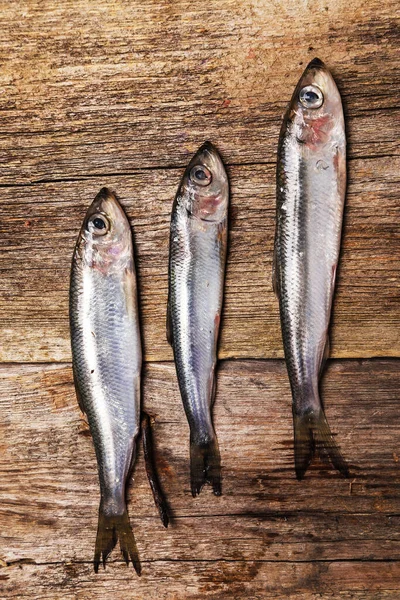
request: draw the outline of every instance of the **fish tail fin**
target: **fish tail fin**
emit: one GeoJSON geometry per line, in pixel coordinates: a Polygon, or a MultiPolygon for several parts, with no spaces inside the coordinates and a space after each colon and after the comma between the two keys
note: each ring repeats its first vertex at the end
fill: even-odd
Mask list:
{"type": "Polygon", "coordinates": [[[302,480],[316,452],[322,456],[328,456],[333,466],[342,474],[346,477],[350,476],[348,466],[340,451],[340,450],[334,439],[325,415],[322,409],[308,411],[308,412],[298,415],[293,410],[294,430],[294,440],[295,468],[297,479],[302,480]]]}
{"type": "Polygon", "coordinates": [[[151,429],[150,418],[147,413],[143,413],[141,424],[145,463],[146,472],[153,495],[154,501],[159,513],[163,525],[167,528],[169,523],[169,515],[168,506],[163,494],[159,481],[154,460],[152,436],[151,429]]]}
{"type": "Polygon", "coordinates": [[[137,574],[141,575],[141,568],[136,543],[126,509],[122,515],[106,515],[100,506],[99,512],[98,527],[95,549],[94,564],[94,569],[97,574],[99,566],[102,559],[103,567],[105,568],[106,559],[113,549],[119,540],[121,551],[127,565],[131,561],[137,574]]]}
{"type": "Polygon", "coordinates": [[[220,496],[222,492],[222,484],[220,454],[216,435],[206,441],[199,442],[191,435],[190,448],[191,491],[194,498],[199,494],[205,483],[209,483],[212,487],[214,495],[220,496]]]}

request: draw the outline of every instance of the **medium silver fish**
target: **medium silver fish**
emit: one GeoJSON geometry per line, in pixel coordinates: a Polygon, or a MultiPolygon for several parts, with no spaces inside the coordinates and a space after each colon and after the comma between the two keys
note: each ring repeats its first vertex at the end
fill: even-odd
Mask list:
{"type": "Polygon", "coordinates": [[[126,486],[135,460],[136,444],[140,429],[140,391],[142,354],[138,312],[136,279],[131,231],[127,218],[116,198],[107,188],[103,188],[87,211],[73,255],[70,291],[70,321],[74,378],[80,407],[87,415],[97,457],[101,497],[94,563],[96,573],[102,556],[104,566],[107,557],[119,538],[120,548],[128,565],[130,559],[136,571],[140,575],[140,564],[136,544],[129,520],[126,504],[126,486]]]}
{"type": "Polygon", "coordinates": [[[191,489],[193,496],[198,495],[206,482],[211,484],[215,495],[221,495],[220,454],[212,420],[211,411],[215,393],[215,369],[217,358],[217,345],[222,305],[227,246],[229,188],[227,174],[218,152],[211,143],[206,142],[191,160],[185,172],[173,205],[170,232],[169,285],[169,295],[167,315],[167,337],[173,348],[179,387],[190,429],[191,489]]]}
{"type": "Polygon", "coordinates": [[[274,264],[274,288],[279,297],[282,334],[286,361],[293,399],[295,466],[297,478],[302,479],[316,450],[328,456],[335,467],[344,475],[348,476],[348,468],[333,438],[322,407],[319,391],[319,381],[324,362],[329,350],[328,331],[339,255],[346,184],[346,142],[344,120],[341,98],[334,80],[325,65],[318,59],[313,59],[306,68],[295,90],[284,118],[279,140],[277,172],[277,219],[274,264]]]}

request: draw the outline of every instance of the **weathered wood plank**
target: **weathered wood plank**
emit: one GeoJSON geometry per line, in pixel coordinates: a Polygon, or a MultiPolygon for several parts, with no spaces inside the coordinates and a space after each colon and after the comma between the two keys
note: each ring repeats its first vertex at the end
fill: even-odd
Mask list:
{"type": "MultiPolygon", "coordinates": [[[[70,263],[74,244],[87,207],[102,184],[107,184],[116,190],[132,221],[137,252],[145,356],[147,360],[171,360],[173,355],[166,341],[165,326],[170,211],[181,174],[180,170],[143,171],[128,177],[112,177],[74,182],[3,188],[0,206],[0,234],[4,250],[0,255],[0,361],[16,362],[69,361],[70,357],[68,321],[68,295],[70,263]]],[[[334,311],[331,345],[332,357],[400,356],[399,299],[400,256],[398,238],[398,216],[399,160],[363,160],[351,162],[342,253],[334,311]]],[[[277,302],[272,290],[271,273],[275,212],[274,165],[231,167],[232,196],[230,242],[220,352],[220,357],[272,358],[283,356],[277,302]]]]}
{"type": "Polygon", "coordinates": [[[169,561],[144,564],[144,573],[139,580],[125,565],[113,564],[108,572],[95,575],[92,571],[91,565],[71,563],[60,565],[46,565],[18,564],[0,570],[0,589],[6,598],[20,600],[24,598],[39,600],[96,600],[100,597],[120,598],[125,596],[131,600],[142,600],[146,598],[157,598],[161,600],[200,600],[211,597],[215,600],[224,600],[235,598],[254,600],[298,599],[315,600],[397,600],[400,583],[400,562],[382,563],[353,561],[298,563],[245,562],[240,560],[233,562],[219,561],[215,562],[203,561],[187,561],[169,561]]]}
{"type": "Polygon", "coordinates": [[[69,266],[73,245],[87,206],[103,184],[116,189],[132,221],[137,252],[146,361],[160,361],[146,366],[143,404],[153,414],[158,467],[173,513],[172,526],[164,532],[153,504],[140,453],[128,502],[143,564],[143,577],[139,581],[115,551],[106,572],[96,577],[91,566],[99,497],[94,453],[87,425],[77,406],[69,364],[2,364],[0,373],[0,596],[9,599],[88,600],[92,598],[227,599],[398,599],[400,586],[399,405],[399,362],[387,360],[330,362],[323,386],[328,417],[354,476],[348,481],[317,461],[301,484],[294,479],[289,386],[283,361],[230,361],[221,363],[215,415],[223,462],[223,496],[215,499],[208,488],[195,500],[189,494],[188,431],[172,363],[165,337],[169,213],[184,164],[205,138],[216,142],[230,168],[232,191],[230,250],[220,357],[271,358],[282,357],[277,304],[270,286],[274,219],[274,166],[281,116],[306,61],[319,55],[332,69],[344,97],[349,146],[349,184],[342,255],[332,330],[333,357],[400,356],[398,215],[399,199],[399,81],[397,1],[385,0],[299,3],[264,0],[251,1],[215,0],[194,4],[188,0],[136,2],[31,0],[26,3],[4,3],[0,12],[0,153],[0,244],[0,363],[70,361],[67,307],[69,266]]]}
{"type": "Polygon", "coordinates": [[[198,145],[208,138],[217,143],[229,163],[274,161],[281,116],[304,65],[317,54],[333,69],[343,94],[346,105],[351,157],[398,155],[398,133],[394,129],[399,90],[397,0],[347,1],[302,3],[261,0],[254,2],[226,0],[210,0],[205,6],[185,0],[153,0],[149,2],[124,2],[68,0],[61,4],[31,0],[23,9],[16,3],[4,3],[0,17],[1,32],[0,51],[2,93],[0,97],[0,184],[59,178],[74,178],[79,175],[130,172],[135,168],[185,164],[198,145]]]}
{"type": "MultiPolygon", "coordinates": [[[[188,428],[179,397],[173,365],[158,363],[147,366],[144,387],[144,404],[154,418],[154,437],[161,480],[172,510],[172,526],[166,532],[162,527],[153,503],[140,454],[129,496],[129,509],[143,561],[250,561],[287,562],[370,560],[400,560],[399,444],[398,427],[400,409],[398,398],[400,374],[397,361],[333,361],[329,366],[323,389],[328,417],[344,453],[352,465],[353,479],[345,480],[327,466],[317,462],[301,484],[294,479],[289,388],[283,361],[228,361],[221,364],[215,410],[215,424],[219,439],[223,466],[223,497],[215,498],[207,488],[194,500],[189,493],[188,428]]],[[[0,556],[3,561],[33,560],[39,563],[90,561],[92,557],[99,495],[94,453],[86,422],[77,408],[70,365],[4,366],[0,370],[0,433],[1,447],[0,470],[0,529],[2,541],[0,556]]],[[[175,578],[182,569],[176,565],[175,578]]]]}

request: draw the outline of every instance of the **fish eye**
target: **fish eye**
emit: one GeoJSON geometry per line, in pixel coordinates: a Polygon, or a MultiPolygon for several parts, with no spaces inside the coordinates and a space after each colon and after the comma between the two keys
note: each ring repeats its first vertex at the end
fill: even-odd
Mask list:
{"type": "Polygon", "coordinates": [[[212,175],[209,169],[202,165],[195,165],[190,172],[190,177],[191,181],[192,181],[198,185],[203,186],[207,186],[211,183],[212,179],[212,175]]]}
{"type": "Polygon", "coordinates": [[[322,91],[317,87],[313,85],[309,85],[302,88],[299,94],[299,98],[300,102],[305,108],[316,109],[322,106],[324,101],[324,97],[322,91]]]}
{"type": "Polygon", "coordinates": [[[104,215],[100,214],[95,214],[90,217],[87,227],[88,231],[92,233],[97,236],[102,236],[106,234],[110,229],[110,225],[108,219],[104,215]]]}

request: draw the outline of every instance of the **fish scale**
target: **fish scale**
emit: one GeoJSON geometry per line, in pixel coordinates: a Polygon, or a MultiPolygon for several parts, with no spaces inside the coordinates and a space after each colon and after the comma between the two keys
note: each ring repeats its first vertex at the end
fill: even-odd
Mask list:
{"type": "Polygon", "coordinates": [[[316,450],[329,456],[334,466],[344,475],[348,475],[348,468],[334,440],[325,417],[319,392],[319,383],[325,351],[328,347],[328,332],[334,289],[336,269],[339,257],[346,179],[344,119],[340,95],[331,74],[322,62],[315,58],[306,68],[296,88],[282,124],[278,153],[277,176],[277,218],[274,265],[275,289],[278,294],[284,351],[292,393],[295,443],[295,462],[296,474],[299,479],[303,477],[316,450]]]}
{"type": "Polygon", "coordinates": [[[204,483],[210,482],[216,495],[221,494],[220,456],[211,413],[215,388],[214,381],[220,318],[222,307],[227,241],[227,213],[229,194],[226,172],[217,151],[209,142],[200,148],[187,167],[173,205],[170,232],[169,293],[167,323],[167,335],[172,345],[180,391],[190,429],[191,487],[193,496],[199,493],[204,483]],[[209,180],[197,182],[192,176],[196,169],[209,180]]]}
{"type": "Polygon", "coordinates": [[[74,253],[71,272],[70,299],[70,320],[74,378],[81,408],[87,415],[96,453],[101,496],[94,565],[97,572],[101,556],[104,562],[119,538],[122,553],[126,560],[130,560],[139,574],[140,566],[136,544],[128,517],[125,498],[127,482],[135,455],[136,442],[140,427],[140,376],[142,356],[136,295],[136,282],[133,259],[133,248],[129,223],[114,195],[105,188],[97,196],[87,212],[74,253]],[[109,225],[105,236],[101,228],[97,232],[93,223],[96,218],[109,225]]]}

